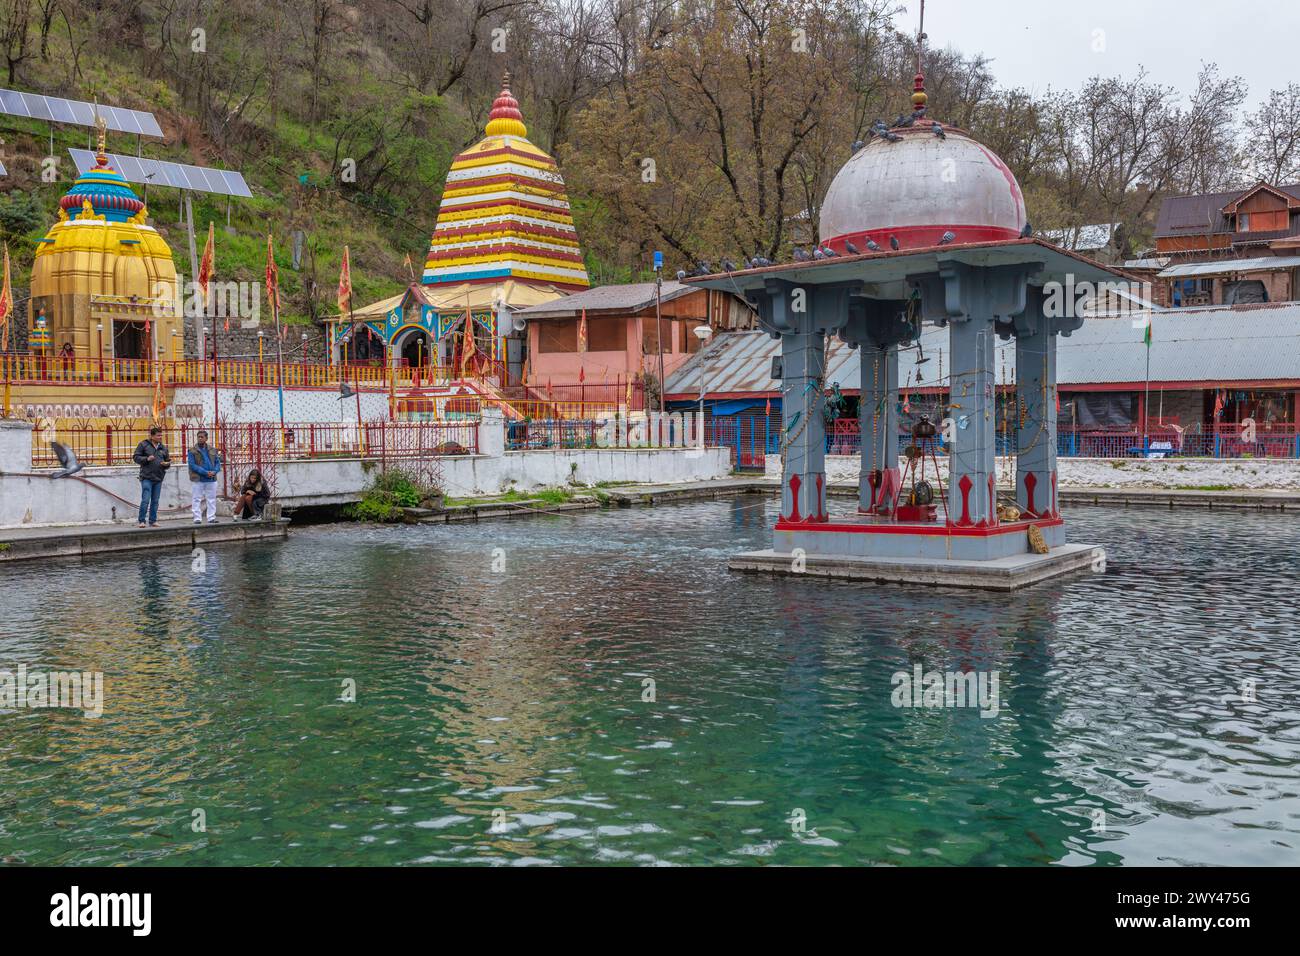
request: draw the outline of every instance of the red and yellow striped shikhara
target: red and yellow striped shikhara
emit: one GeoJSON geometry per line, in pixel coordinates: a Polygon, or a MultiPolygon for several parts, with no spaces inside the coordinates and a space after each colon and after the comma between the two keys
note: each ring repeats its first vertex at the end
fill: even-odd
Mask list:
{"type": "Polygon", "coordinates": [[[505,74],[502,91],[493,103],[483,140],[455,157],[449,171],[423,276],[424,285],[455,283],[495,283],[507,278],[548,284],[564,290],[585,289],[589,284],[564,184],[554,159],[526,139],[527,130],[505,74]]]}

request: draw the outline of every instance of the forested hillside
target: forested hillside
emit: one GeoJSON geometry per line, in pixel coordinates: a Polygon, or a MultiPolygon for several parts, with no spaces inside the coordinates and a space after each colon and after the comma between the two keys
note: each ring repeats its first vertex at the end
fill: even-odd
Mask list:
{"type": "MultiPolygon", "coordinates": [[[[394,293],[405,280],[408,253],[419,274],[450,158],[476,140],[507,69],[533,141],[556,156],[565,175],[593,282],[627,281],[645,273],[652,249],[664,249],[671,270],[705,259],[788,256],[791,240],[816,229],[817,205],[833,175],[877,118],[889,120],[907,108],[915,64],[914,17],[887,0],[354,0],[0,0],[0,38],[8,87],[153,111],[163,125],[165,141],[144,141],[144,155],[242,170],[253,188],[254,200],[200,197],[195,219],[219,223],[217,269],[223,278],[259,278],[267,230],[275,234],[289,316],[301,322],[331,312],[342,245],[350,245],[358,301],[394,293]],[[300,267],[291,268],[291,236],[305,234],[300,267]]],[[[1260,177],[1286,183],[1300,177],[1300,85],[1268,94],[1205,64],[1197,89],[1174,91],[1152,75],[1092,80],[1081,88],[1034,95],[1001,86],[977,50],[927,49],[924,65],[931,115],[969,130],[1005,158],[1021,181],[1036,229],[1121,220],[1130,253],[1142,250],[1162,195],[1237,185],[1260,177]]],[[[34,250],[75,172],[65,148],[88,145],[87,129],[46,125],[2,116],[6,178],[0,179],[0,227],[14,254],[16,283],[23,285],[34,250]],[[43,159],[57,157],[57,182],[42,182],[43,159]]],[[[175,190],[151,189],[147,204],[184,270],[189,271],[175,190]]],[[[115,133],[110,150],[135,152],[135,139],[115,133]]]]}

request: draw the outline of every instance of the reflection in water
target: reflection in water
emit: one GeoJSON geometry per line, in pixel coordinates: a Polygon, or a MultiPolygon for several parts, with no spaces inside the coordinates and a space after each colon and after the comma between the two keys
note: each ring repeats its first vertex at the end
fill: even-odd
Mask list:
{"type": "Polygon", "coordinates": [[[434,862],[896,864],[1292,863],[1297,836],[1300,677],[1288,669],[1300,632],[1294,559],[1300,526],[1271,516],[1074,509],[1071,535],[1107,547],[1108,571],[1007,595],[731,574],[728,554],[767,543],[773,502],[747,496],[728,501],[455,527],[299,529],[287,543],[208,549],[204,571],[186,553],[4,568],[0,665],[104,671],[105,716],[29,710],[0,713],[0,856],[33,863],[342,864],[434,862]],[[998,672],[1001,711],[986,719],[975,709],[897,709],[890,704],[894,672],[923,670],[998,672]],[[1258,703],[1242,699],[1245,680],[1257,681],[1258,703]],[[206,813],[206,833],[190,829],[194,809],[206,813]],[[495,548],[505,549],[505,572],[491,570],[495,548]],[[642,701],[643,679],[655,681],[656,701],[642,701]],[[342,700],[345,680],[356,681],[356,703],[342,700]]]}

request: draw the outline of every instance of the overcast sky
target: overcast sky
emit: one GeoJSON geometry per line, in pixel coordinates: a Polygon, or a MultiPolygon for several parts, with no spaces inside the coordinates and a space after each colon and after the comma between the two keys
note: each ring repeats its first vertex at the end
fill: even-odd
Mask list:
{"type": "MultiPolygon", "coordinates": [[[[1192,89],[1202,61],[1218,63],[1222,76],[1240,75],[1249,84],[1248,108],[1253,108],[1272,90],[1300,80],[1300,3],[1295,0],[1055,0],[926,0],[926,29],[931,47],[953,46],[968,54],[979,52],[990,58],[992,71],[1002,85],[1023,87],[1038,94],[1050,87],[1076,89],[1090,76],[1134,75],[1140,65],[1146,66],[1152,79],[1186,93],[1192,89]],[[1094,31],[1102,31],[1103,51],[1094,52],[1094,31]]],[[[920,0],[902,0],[909,9],[895,21],[897,28],[915,33],[920,0]]]]}

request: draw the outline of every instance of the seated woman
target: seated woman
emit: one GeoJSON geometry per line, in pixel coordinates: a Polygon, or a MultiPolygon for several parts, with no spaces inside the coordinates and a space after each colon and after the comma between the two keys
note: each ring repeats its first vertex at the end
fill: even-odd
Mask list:
{"type": "Polygon", "coordinates": [[[261,517],[265,506],[270,497],[270,490],[259,470],[255,468],[250,470],[232,510],[233,516],[237,518],[241,517],[245,520],[255,517],[261,517]]]}

